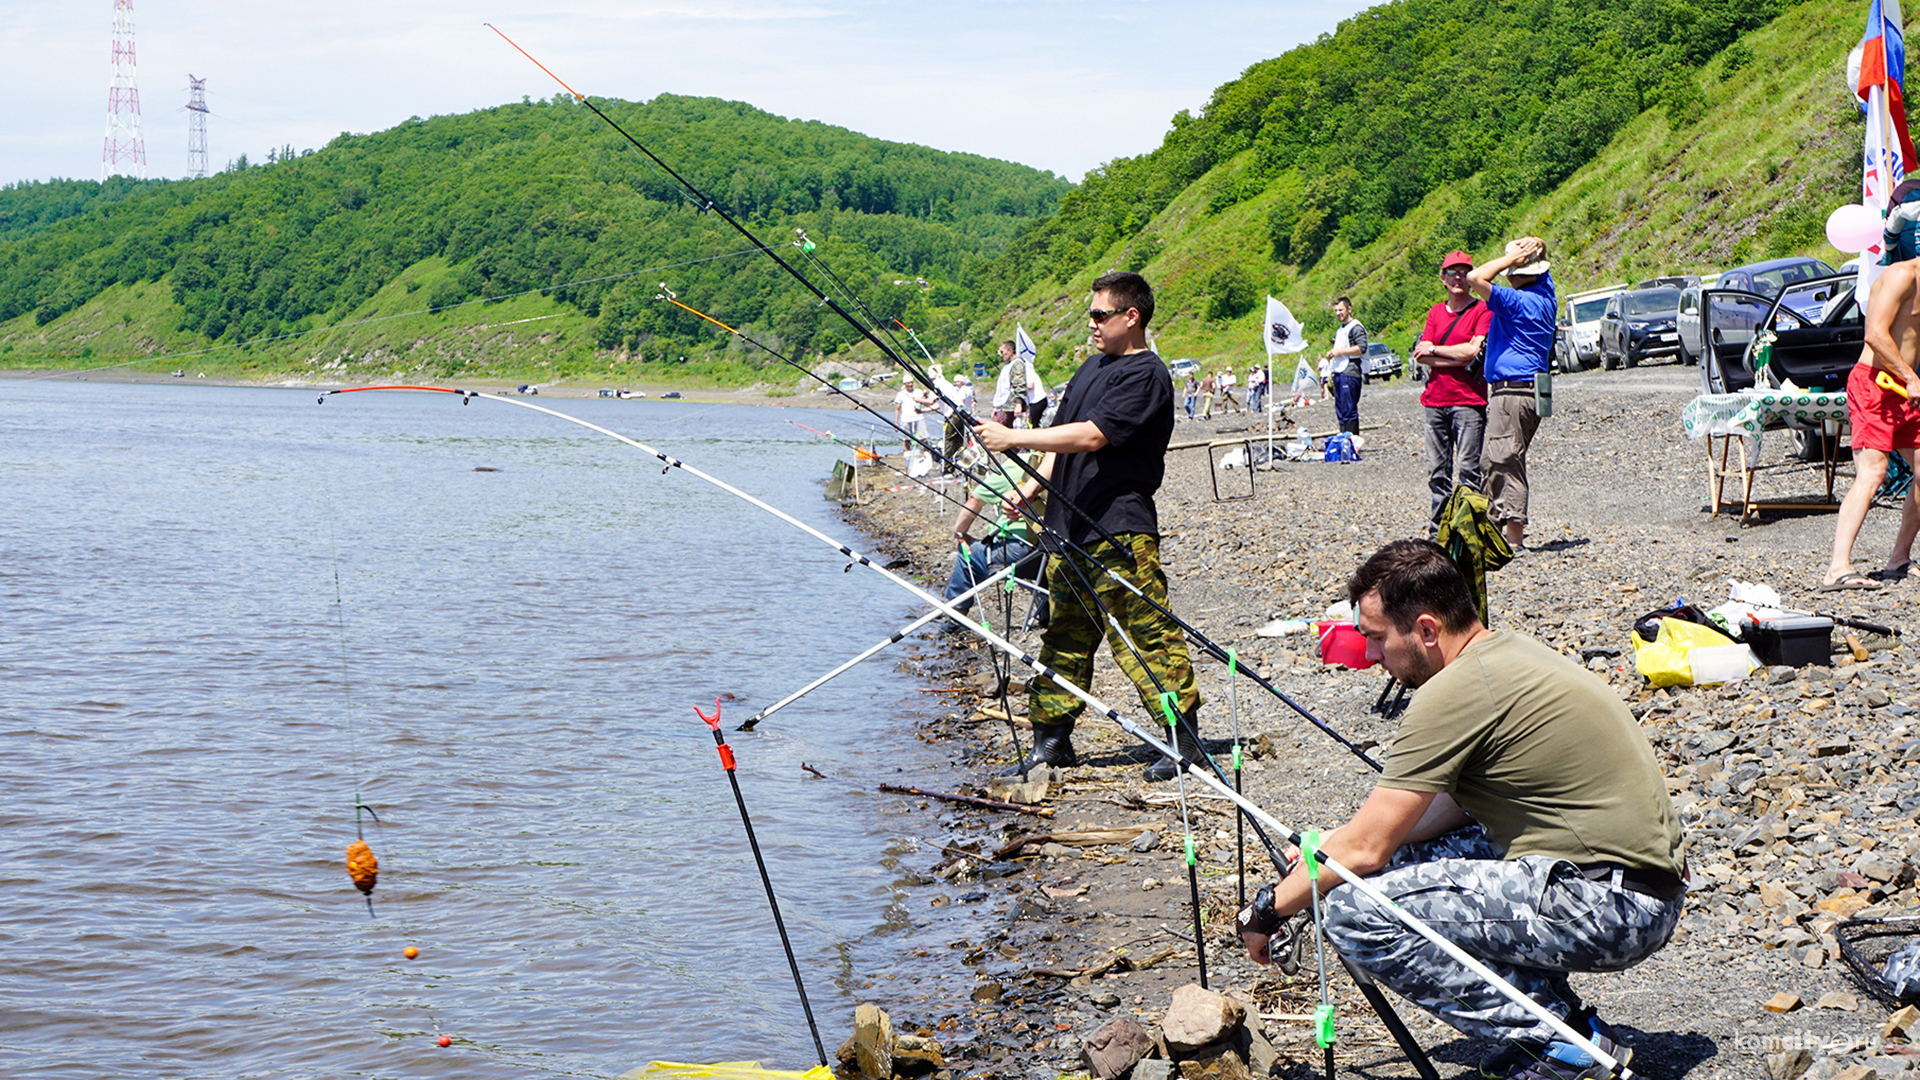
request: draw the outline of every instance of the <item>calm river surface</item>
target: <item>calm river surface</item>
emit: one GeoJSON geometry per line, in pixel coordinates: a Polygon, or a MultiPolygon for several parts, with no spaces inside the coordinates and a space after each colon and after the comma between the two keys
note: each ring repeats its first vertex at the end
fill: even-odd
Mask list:
{"type": "MultiPolygon", "coordinates": [[[[788,525],[612,439],[520,407],[433,394],[359,393],[317,402],[312,390],[0,380],[0,947],[0,1072],[10,1077],[612,1077],[654,1059],[812,1066],[814,1053],[711,735],[692,710],[728,693],[724,723],[830,1054],[868,980],[888,980],[862,1000],[960,1000],[968,982],[943,944],[972,932],[968,905],[932,909],[896,881],[934,861],[907,838],[935,836],[937,815],[873,791],[879,781],[950,784],[944,759],[912,736],[915,718],[938,705],[885,655],[745,734],[737,722],[912,618],[910,597],[788,525]],[[381,869],[373,919],[343,870],[357,795],[382,818],[365,826],[381,869]]],[[[845,415],[662,402],[542,399],[544,404],[646,441],[864,549],[819,493],[836,449],[790,423],[845,415]]]]}

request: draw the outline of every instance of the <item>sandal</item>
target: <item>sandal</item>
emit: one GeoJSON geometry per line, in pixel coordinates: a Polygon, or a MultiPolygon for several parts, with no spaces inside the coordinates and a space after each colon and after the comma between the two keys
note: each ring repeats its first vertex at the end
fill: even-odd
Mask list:
{"type": "Polygon", "coordinates": [[[1910,559],[1892,567],[1871,572],[1867,576],[1881,582],[1895,582],[1905,580],[1909,575],[1913,563],[1910,559]]]}
{"type": "Polygon", "coordinates": [[[1856,572],[1849,572],[1834,581],[1820,584],[1815,591],[1830,592],[1852,590],[1876,590],[1883,587],[1880,582],[1873,580],[1866,575],[1856,572]]]}

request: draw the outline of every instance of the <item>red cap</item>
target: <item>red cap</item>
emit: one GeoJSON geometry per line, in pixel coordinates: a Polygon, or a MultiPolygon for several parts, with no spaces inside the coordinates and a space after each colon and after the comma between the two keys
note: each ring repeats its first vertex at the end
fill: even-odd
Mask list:
{"type": "Polygon", "coordinates": [[[1473,259],[1463,251],[1455,250],[1447,255],[1440,264],[1443,271],[1454,266],[1463,266],[1470,269],[1474,266],[1473,259]]]}

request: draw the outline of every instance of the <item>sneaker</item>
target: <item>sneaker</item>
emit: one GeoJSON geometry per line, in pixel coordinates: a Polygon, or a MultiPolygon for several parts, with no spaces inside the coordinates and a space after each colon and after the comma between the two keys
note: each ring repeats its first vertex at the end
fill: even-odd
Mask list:
{"type": "MultiPolygon", "coordinates": [[[[1545,1044],[1509,1043],[1480,1064],[1483,1077],[1499,1076],[1504,1080],[1604,1080],[1612,1072],[1586,1052],[1570,1043],[1556,1040],[1545,1044]],[[1488,1068],[1506,1066],[1507,1072],[1491,1073],[1488,1068]]],[[[1588,1025],[1591,1040],[1600,1049],[1625,1067],[1632,1057],[1632,1048],[1621,1044],[1612,1027],[1591,1014],[1588,1025]]]]}

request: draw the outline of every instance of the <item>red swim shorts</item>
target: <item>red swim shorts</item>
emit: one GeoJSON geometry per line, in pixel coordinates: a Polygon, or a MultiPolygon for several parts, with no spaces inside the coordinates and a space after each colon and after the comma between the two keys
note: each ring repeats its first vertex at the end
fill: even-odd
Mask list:
{"type": "Polygon", "coordinates": [[[1911,403],[1905,398],[1876,384],[1874,380],[1875,367],[1860,362],[1851,370],[1846,388],[1847,403],[1852,432],[1851,445],[1854,450],[1874,449],[1888,452],[1920,448],[1920,403],[1911,403]]]}

